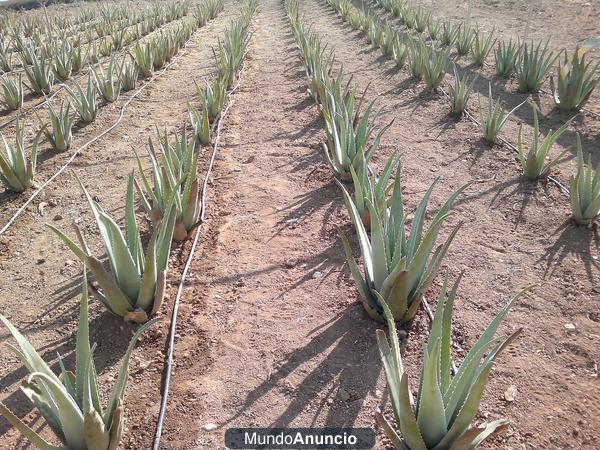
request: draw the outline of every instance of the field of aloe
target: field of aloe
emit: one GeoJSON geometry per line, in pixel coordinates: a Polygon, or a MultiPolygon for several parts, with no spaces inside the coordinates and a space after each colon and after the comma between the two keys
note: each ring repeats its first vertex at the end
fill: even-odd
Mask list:
{"type": "Polygon", "coordinates": [[[375,431],[375,448],[411,449],[530,448],[598,448],[600,304],[600,50],[599,6],[593,2],[574,5],[548,0],[491,3],[483,0],[422,2],[411,0],[116,0],[0,10],[0,430],[0,448],[83,449],[226,449],[225,430],[243,427],[366,427],[375,431]]]}

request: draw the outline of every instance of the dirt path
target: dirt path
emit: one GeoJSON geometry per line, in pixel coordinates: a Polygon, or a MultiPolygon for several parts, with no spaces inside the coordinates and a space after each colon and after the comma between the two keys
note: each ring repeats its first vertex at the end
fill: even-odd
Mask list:
{"type": "MultiPolygon", "coordinates": [[[[173,398],[177,410],[168,421],[168,448],[223,448],[224,429],[234,426],[313,426],[372,425],[374,408],[381,402],[382,377],[374,337],[377,325],[367,319],[355,298],[354,287],[346,281],[342,252],[333,225],[346,223],[340,194],[323,162],[320,146],[323,136],[318,111],[306,95],[304,78],[282,3],[278,0],[262,1],[255,19],[247,69],[224,130],[224,142],[216,172],[218,193],[210,199],[214,213],[207,227],[214,232],[195,257],[194,270],[198,277],[185,299],[183,317],[195,316],[190,323],[201,330],[211,367],[204,373],[193,362],[175,370],[173,398]],[[212,423],[220,427],[213,432],[203,432],[201,426],[212,423]],[[197,399],[184,405],[183,399],[197,399]]],[[[199,344],[185,337],[178,343],[176,354],[184,355],[199,344]]]]}
{"type": "MultiPolygon", "coordinates": [[[[48,361],[56,362],[56,351],[67,358],[67,367],[71,361],[71,351],[74,345],[73,333],[77,322],[77,308],[81,287],[81,265],[77,259],[44,224],[48,221],[71,234],[70,224],[77,221],[97,252],[103,253],[89,208],[72,176],[65,173],[37,199],[0,241],[0,310],[21,330],[48,361]],[[45,205],[41,216],[39,207],[42,201],[45,205]]],[[[212,49],[233,17],[237,17],[237,3],[227,1],[225,10],[197,33],[189,43],[187,50],[169,71],[131,103],[119,127],[88,149],[71,166],[83,180],[92,194],[98,197],[103,208],[118,219],[122,216],[127,175],[135,166],[134,150],[144,156],[148,137],[156,138],[155,125],[171,130],[187,121],[187,102],[199,105],[193,81],[212,76],[215,69],[212,49]]],[[[99,344],[95,355],[98,370],[107,381],[115,374],[134,326],[123,324],[121,319],[111,315],[95,300],[91,306],[91,339],[99,344]]],[[[31,409],[31,404],[18,389],[18,385],[26,375],[20,364],[4,345],[0,345],[0,383],[3,401],[19,415],[26,415],[31,409]]],[[[134,376],[134,380],[140,382],[130,389],[135,394],[137,389],[145,393],[158,392],[163,358],[160,352],[167,336],[159,326],[144,339],[160,342],[153,347],[136,350],[134,365],[147,366],[149,360],[157,363],[158,380],[150,376],[134,376]]],[[[120,109],[110,105],[102,109],[92,129],[84,131],[93,136],[116,120],[120,109]]],[[[0,425],[0,448],[14,449],[18,434],[3,421],[0,425]]],[[[173,244],[172,258],[175,262],[186,253],[173,244]]],[[[173,266],[169,281],[178,277],[177,267],[173,266]]],[[[5,328],[0,331],[0,339],[4,342],[8,336],[5,328]]],[[[140,412],[146,409],[146,404],[135,402],[140,412]]],[[[148,422],[155,421],[157,406],[154,416],[147,418],[148,422]]],[[[201,149],[202,160],[208,150],[201,149]]],[[[132,442],[139,437],[132,433],[132,442]]],[[[134,418],[137,411],[129,411],[134,418]]],[[[146,431],[152,433],[151,424],[146,431]]],[[[168,303],[163,310],[171,309],[168,303]]],[[[78,135],[78,143],[84,139],[78,135]]]]}

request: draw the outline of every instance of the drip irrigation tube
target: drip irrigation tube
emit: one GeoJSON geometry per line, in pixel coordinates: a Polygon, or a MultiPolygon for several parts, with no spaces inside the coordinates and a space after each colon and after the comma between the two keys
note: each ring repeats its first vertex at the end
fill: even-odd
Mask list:
{"type": "MultiPolygon", "coordinates": [[[[139,88],[126,102],[122,107],[118,118],[111,126],[76,150],[62,167],[33,192],[33,193],[28,199],[16,212],[0,230],[0,237],[4,234],[35,198],[68,167],[79,153],[92,144],[100,139],[118,126],[124,117],[125,111],[131,102],[145,89],[158,78],[168,71],[178,60],[186,54],[185,48],[187,47],[187,43],[191,40],[193,36],[184,44],[184,50],[167,64],[161,71],[156,73],[139,88]]],[[[196,34],[199,28],[193,33],[196,34]]]]}
{"type": "MultiPolygon", "coordinates": [[[[167,359],[165,365],[164,374],[163,389],[157,425],[152,450],[158,450],[160,447],[160,442],[167,406],[171,378],[177,319],[180,301],[188,271],[191,265],[200,234],[200,226],[198,226],[195,232],[194,240],[184,267],[177,290],[176,296],[171,317],[167,354],[167,359]]],[[[233,103],[232,95],[239,87],[245,67],[244,63],[238,77],[237,83],[227,95],[229,102],[218,120],[216,135],[213,150],[203,185],[201,197],[201,207],[200,224],[204,223],[206,210],[206,195],[210,178],[216,157],[220,140],[220,135],[223,121],[233,103]]]]}

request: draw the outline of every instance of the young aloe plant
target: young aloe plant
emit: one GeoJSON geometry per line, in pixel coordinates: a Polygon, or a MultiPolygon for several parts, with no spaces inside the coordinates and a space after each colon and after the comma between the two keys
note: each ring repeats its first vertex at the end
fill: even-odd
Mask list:
{"type": "Polygon", "coordinates": [[[364,264],[364,278],[359,270],[346,236],[339,230],[348,263],[366,311],[373,319],[385,322],[381,298],[390,306],[394,319],[402,323],[408,323],[414,318],[424,294],[430,286],[444,257],[460,226],[456,226],[444,243],[434,249],[440,229],[449,214],[455,199],[467,186],[462,187],[452,194],[435,216],[426,231],[424,224],[428,202],[436,182],[433,183],[419,203],[412,222],[409,235],[406,234],[407,220],[403,204],[400,170],[399,166],[394,184],[390,207],[379,210],[370,199],[365,199],[370,216],[371,234],[370,241],[359,212],[346,189],[342,187],[345,203],[355,227],[359,242],[364,264]]]}
{"type": "Polygon", "coordinates": [[[494,37],[494,29],[487,35],[487,39],[482,37],[479,31],[475,31],[475,35],[471,50],[475,64],[479,66],[483,66],[486,59],[496,41],[494,37]]]}
{"type": "Polygon", "coordinates": [[[585,167],[580,137],[577,135],[577,149],[578,171],[576,176],[570,176],[570,193],[571,205],[573,217],[577,224],[590,226],[600,215],[600,167],[593,168],[591,154],[588,157],[587,167],[585,167]]]}
{"type": "Polygon", "coordinates": [[[368,164],[364,160],[357,173],[353,166],[350,166],[354,188],[354,192],[353,201],[360,216],[363,224],[366,230],[370,232],[371,224],[371,220],[369,211],[366,201],[369,198],[376,208],[381,211],[385,208],[389,192],[393,186],[389,182],[394,168],[398,163],[397,155],[392,155],[388,160],[379,178],[370,170],[368,164]]]}
{"type": "Polygon", "coordinates": [[[0,314],[0,319],[8,329],[17,343],[19,348],[7,343],[8,348],[19,358],[30,373],[27,381],[22,384],[21,389],[29,399],[33,402],[51,430],[61,443],[62,447],[56,447],[48,442],[0,402],[0,414],[28,440],[36,447],[43,450],[65,450],[69,449],[92,450],[115,450],[120,443],[124,427],[124,409],[123,402],[125,394],[128,374],[129,361],[137,340],[154,322],[149,322],[137,329],[130,342],[122,362],[115,384],[105,407],[101,403],[100,391],[93,356],[96,345],[91,346],[89,339],[88,306],[88,289],[85,270],[80,307],[79,324],[77,329],[75,353],[75,373],[67,371],[59,354],[61,373],[57,376],[44,361],[31,344],[8,319],[0,314]]]}
{"type": "Polygon", "coordinates": [[[45,57],[35,57],[31,66],[25,65],[23,68],[29,82],[28,88],[35,94],[49,94],[52,89],[52,85],[54,81],[54,77],[50,65],[46,65],[45,57]]]}
{"type": "Polygon", "coordinates": [[[146,78],[151,78],[153,73],[154,51],[155,44],[152,42],[147,42],[145,45],[138,42],[135,47],[135,58],[136,64],[139,69],[140,73],[146,78]]]}
{"type": "Polygon", "coordinates": [[[522,138],[522,124],[519,128],[518,142],[519,158],[523,168],[523,175],[529,179],[534,180],[547,176],[551,169],[568,150],[564,150],[552,160],[548,160],[548,155],[553,145],[556,141],[567,129],[570,123],[568,122],[554,132],[551,131],[542,142],[540,146],[539,142],[540,138],[538,117],[537,112],[537,107],[532,104],[534,121],[533,141],[531,146],[526,154],[522,138]]]}
{"type": "Polygon", "coordinates": [[[399,69],[405,65],[408,55],[408,51],[407,46],[403,43],[399,37],[395,41],[393,47],[393,58],[396,64],[399,69]]]}
{"type": "Polygon", "coordinates": [[[458,28],[455,41],[458,55],[467,55],[471,49],[473,41],[475,37],[475,33],[473,29],[469,26],[463,22],[458,28]]]}
{"type": "Polygon", "coordinates": [[[476,77],[469,81],[466,71],[461,78],[455,65],[453,63],[454,79],[454,83],[449,86],[449,90],[451,114],[461,116],[466,109],[469,98],[472,92],[472,88],[475,81],[476,77]]]}
{"type": "Polygon", "coordinates": [[[394,48],[396,42],[399,38],[395,32],[391,28],[388,23],[385,28],[383,43],[382,41],[381,49],[383,56],[388,58],[392,56],[394,48]]]}
{"type": "Polygon", "coordinates": [[[586,64],[585,59],[585,54],[589,49],[585,47],[576,48],[570,63],[566,51],[563,64],[559,64],[557,84],[555,87],[553,77],[550,77],[550,85],[553,96],[558,109],[565,111],[577,110],[582,108],[588,101],[598,82],[599,81],[594,79],[595,74],[598,69],[600,62],[596,63],[593,67],[591,62],[586,64]]]}
{"type": "Polygon", "coordinates": [[[163,220],[155,225],[145,252],[142,247],[139,227],[135,215],[133,174],[129,174],[125,212],[124,234],[117,224],[100,206],[87,191],[81,181],[77,179],[92,211],[108,256],[110,271],[106,270],[101,261],[92,254],[79,228],[75,226],[76,233],[79,245],[54,226],[47,224],[91,271],[102,292],[96,291],[98,297],[109,311],[127,321],[142,323],[158,311],[164,298],[169,255],[177,211],[173,206],[173,196],[168,200],[163,220]]]}
{"type": "Polygon", "coordinates": [[[226,94],[226,87],[224,82],[219,77],[210,84],[206,82],[205,90],[201,90],[197,85],[197,91],[204,109],[208,112],[209,119],[211,123],[218,119],[225,104],[226,94]]]}
{"type": "Polygon", "coordinates": [[[495,70],[497,75],[504,77],[509,77],[516,69],[516,65],[521,53],[521,44],[513,42],[511,38],[507,43],[504,41],[500,41],[498,45],[494,50],[495,62],[495,70]]]}
{"type": "Polygon", "coordinates": [[[173,197],[177,213],[173,236],[174,241],[183,241],[189,238],[196,227],[200,224],[199,219],[201,208],[201,199],[199,191],[199,181],[197,171],[198,155],[195,151],[196,141],[195,136],[188,141],[185,127],[180,140],[175,134],[175,145],[170,145],[166,131],[162,137],[159,132],[160,147],[162,156],[160,164],[153,144],[150,139],[148,148],[152,171],[152,185],[144,174],[141,162],[138,157],[138,165],[145,193],[136,181],[136,186],[140,195],[142,206],[154,222],[160,221],[168,211],[169,203],[173,197]]]}
{"type": "Polygon", "coordinates": [[[60,111],[56,112],[50,103],[48,103],[48,108],[50,119],[50,124],[51,130],[48,129],[48,125],[47,123],[43,126],[42,130],[46,137],[51,143],[54,148],[59,151],[66,151],[70,146],[72,138],[72,133],[73,119],[69,116],[71,104],[67,101],[65,109],[65,102],[61,102],[60,111]]]}
{"type": "Polygon", "coordinates": [[[457,38],[460,28],[453,25],[449,20],[442,22],[442,31],[440,39],[441,44],[445,46],[452,46],[455,42],[457,38]]]}
{"type": "Polygon", "coordinates": [[[414,29],[419,33],[423,33],[427,26],[429,20],[429,16],[423,8],[419,7],[415,12],[414,17],[414,29]]]}
{"type": "Polygon", "coordinates": [[[92,67],[92,71],[98,92],[103,100],[110,103],[117,100],[121,92],[122,84],[120,77],[117,71],[114,55],[110,61],[106,73],[100,64],[99,71],[92,67]]]}
{"type": "Polygon", "coordinates": [[[78,83],[74,83],[77,91],[76,93],[67,86],[65,87],[74,105],[75,109],[78,113],[80,122],[86,124],[92,123],[96,118],[98,110],[98,106],[96,98],[97,96],[97,90],[92,80],[92,74],[88,78],[87,87],[85,92],[78,83]]]}
{"type": "Polygon", "coordinates": [[[359,171],[364,159],[368,163],[379,145],[382,135],[392,125],[392,121],[380,130],[369,146],[368,142],[375,129],[374,123],[382,111],[373,111],[374,102],[370,104],[360,118],[360,110],[366,91],[356,105],[355,91],[343,90],[341,86],[344,72],[340,71],[337,79],[321,97],[323,100],[322,115],[325,121],[327,129],[327,143],[323,145],[327,159],[335,175],[343,181],[351,181],[350,166],[354,166],[355,171],[359,171]]]}
{"type": "Polygon", "coordinates": [[[378,49],[382,46],[385,36],[383,29],[377,24],[373,24],[370,28],[367,37],[367,42],[371,44],[374,49],[378,49]]]}
{"type": "Polygon", "coordinates": [[[21,108],[23,104],[23,91],[21,74],[20,74],[14,79],[4,75],[0,81],[0,86],[1,90],[0,95],[0,100],[5,106],[11,110],[17,110],[21,108]]]}
{"type": "Polygon", "coordinates": [[[409,64],[411,75],[415,78],[419,80],[423,78],[425,69],[429,55],[429,50],[421,38],[416,42],[413,40],[408,40],[407,43],[408,44],[409,64]]]}
{"type": "Polygon", "coordinates": [[[559,55],[553,56],[553,52],[548,49],[549,42],[547,40],[543,48],[541,41],[534,49],[533,42],[529,48],[526,42],[522,48],[522,52],[518,69],[518,85],[517,90],[522,93],[535,92],[539,90],[545,79],[559,55]]]}
{"type": "MultiPolygon", "coordinates": [[[[446,70],[449,62],[449,48],[445,52],[436,50],[433,47],[426,50],[428,55],[423,58],[423,78],[428,88],[433,91],[437,91],[441,84],[446,74],[446,70]]],[[[425,45],[424,48],[428,48],[425,45]]]]}
{"type": "Polygon", "coordinates": [[[8,190],[15,192],[21,192],[33,185],[37,159],[37,151],[38,141],[40,134],[38,133],[33,142],[31,150],[31,155],[28,161],[25,151],[24,131],[18,118],[17,118],[15,131],[16,135],[14,147],[7,142],[3,134],[1,134],[5,149],[4,153],[0,151],[0,180],[8,190]]]}
{"type": "Polygon", "coordinates": [[[56,49],[51,67],[54,74],[60,81],[65,81],[70,78],[73,69],[72,66],[72,59],[71,55],[72,49],[69,43],[64,43],[56,49]]]}
{"type": "Polygon", "coordinates": [[[490,144],[494,143],[498,134],[501,130],[512,113],[526,102],[525,100],[507,113],[501,101],[500,100],[494,101],[492,95],[491,83],[489,83],[488,103],[486,117],[484,115],[480,97],[478,97],[479,106],[480,126],[484,139],[490,144]]]}
{"type": "Polygon", "coordinates": [[[434,41],[438,38],[440,31],[440,22],[430,17],[429,18],[427,25],[427,30],[429,37],[432,41],[434,41]]]}
{"type": "Polygon", "coordinates": [[[205,107],[201,112],[197,110],[190,104],[188,104],[188,111],[191,124],[195,134],[196,138],[201,145],[206,145],[210,144],[211,136],[210,122],[209,119],[208,111],[205,107]]]}
{"type": "Polygon", "coordinates": [[[456,282],[447,297],[447,275],[443,284],[427,344],[424,348],[425,357],[421,373],[417,398],[413,398],[408,381],[408,376],[404,371],[393,313],[386,303],[381,298],[390,336],[390,341],[383,330],[377,330],[376,335],[389,389],[394,416],[400,435],[380,411],[376,412],[376,420],[397,450],[460,449],[473,449],[488,437],[501,430],[509,421],[502,419],[477,427],[470,427],[476,416],[495,359],[519,335],[520,329],[510,334],[495,338],[498,327],[512,306],[524,291],[512,298],[506,306],[502,308],[467,354],[456,374],[452,377],[451,335],[453,306],[460,279],[456,282]]]}
{"type": "Polygon", "coordinates": [[[131,91],[135,88],[139,74],[139,70],[133,61],[129,61],[129,62],[125,59],[123,59],[118,68],[117,67],[117,71],[121,85],[122,90],[125,92],[131,91]]]}

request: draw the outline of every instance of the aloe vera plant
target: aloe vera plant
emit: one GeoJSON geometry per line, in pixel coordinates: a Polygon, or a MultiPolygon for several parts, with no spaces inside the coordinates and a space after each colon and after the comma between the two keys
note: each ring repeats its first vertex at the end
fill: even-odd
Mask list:
{"type": "Polygon", "coordinates": [[[31,66],[25,65],[23,69],[29,82],[28,87],[35,94],[49,94],[52,89],[52,85],[54,81],[54,77],[50,65],[46,65],[46,61],[44,57],[36,58],[33,61],[31,66]]]}
{"type": "Polygon", "coordinates": [[[208,110],[204,108],[201,112],[197,110],[190,104],[188,104],[188,112],[191,124],[195,134],[196,138],[201,145],[207,145],[210,143],[211,135],[210,122],[208,112],[208,110]]]}
{"type": "Polygon", "coordinates": [[[462,56],[468,54],[471,49],[473,42],[475,38],[475,33],[473,29],[469,26],[463,22],[458,28],[455,41],[457,53],[462,56]]]}
{"type": "Polygon", "coordinates": [[[153,73],[154,51],[153,52],[154,44],[151,42],[149,42],[144,45],[144,44],[137,43],[134,50],[135,54],[135,60],[136,64],[139,69],[140,73],[146,78],[151,78],[153,73]]]}
{"type": "Polygon", "coordinates": [[[448,20],[442,23],[442,30],[441,34],[440,39],[441,44],[445,46],[452,46],[455,42],[457,38],[459,31],[459,27],[455,26],[448,20]]]}
{"type": "Polygon", "coordinates": [[[374,24],[371,26],[367,35],[367,42],[372,45],[373,49],[378,49],[382,46],[385,36],[383,29],[376,24],[374,24]]]}
{"type": "Polygon", "coordinates": [[[514,111],[524,104],[528,100],[525,100],[507,113],[501,101],[499,100],[494,101],[492,95],[491,82],[489,84],[487,111],[485,117],[480,97],[478,97],[480,122],[480,128],[483,134],[484,139],[490,144],[494,143],[498,134],[514,111]]]}
{"type": "Polygon", "coordinates": [[[423,78],[424,74],[425,68],[429,54],[428,48],[420,38],[418,41],[408,40],[407,42],[408,46],[409,64],[411,75],[415,78],[419,80],[423,78]]]}
{"type": "Polygon", "coordinates": [[[447,296],[447,275],[440,294],[427,345],[423,347],[425,356],[420,378],[417,399],[413,397],[403,365],[393,313],[386,303],[382,301],[390,336],[389,340],[383,330],[377,330],[376,335],[389,389],[393,413],[400,435],[380,411],[376,412],[376,420],[397,450],[460,449],[473,449],[490,436],[499,431],[509,422],[505,418],[475,427],[471,426],[476,416],[491,370],[496,359],[518,335],[520,330],[499,337],[495,336],[500,324],[522,292],[514,297],[502,308],[467,354],[456,374],[452,377],[451,335],[453,307],[460,278],[454,285],[447,296]]]}
{"type": "Polygon", "coordinates": [[[577,154],[578,170],[576,175],[570,177],[570,194],[571,206],[573,217],[577,224],[582,225],[591,225],[600,215],[600,167],[593,168],[591,154],[588,157],[587,168],[584,164],[584,160],[580,137],[577,135],[577,154]]]}
{"type": "Polygon", "coordinates": [[[59,151],[66,151],[70,146],[72,138],[72,133],[73,119],[69,116],[71,104],[68,101],[65,108],[65,102],[61,102],[60,110],[57,113],[50,103],[48,104],[48,108],[50,119],[50,130],[47,123],[43,126],[42,130],[46,137],[51,143],[54,148],[59,151]]]}
{"type": "Polygon", "coordinates": [[[387,162],[379,177],[378,177],[370,170],[368,165],[365,161],[361,164],[358,173],[352,165],[350,167],[354,188],[354,194],[352,198],[364,226],[368,232],[371,226],[371,220],[369,211],[366,201],[369,198],[378,210],[383,210],[386,204],[389,192],[393,186],[389,182],[394,168],[398,163],[397,155],[392,155],[387,162]]]}
{"type": "Polygon", "coordinates": [[[76,92],[67,86],[65,88],[71,98],[71,102],[78,114],[80,122],[86,124],[92,123],[95,119],[98,111],[97,96],[97,90],[93,81],[92,80],[92,75],[89,75],[86,90],[84,91],[78,83],[74,83],[76,92]]]}
{"type": "Polygon", "coordinates": [[[322,115],[327,126],[327,143],[323,145],[326,157],[335,175],[344,181],[349,181],[351,177],[350,166],[354,166],[355,170],[359,171],[364,159],[368,163],[379,145],[383,133],[391,126],[392,122],[382,128],[369,145],[369,140],[375,129],[374,121],[380,116],[381,110],[373,111],[374,102],[367,107],[361,118],[360,111],[365,92],[357,104],[354,90],[342,90],[343,71],[340,71],[337,79],[323,95],[322,115]]]}
{"type": "Polygon", "coordinates": [[[120,443],[124,427],[124,407],[123,403],[127,382],[129,361],[137,340],[152,324],[152,321],[138,328],[131,340],[122,361],[120,369],[107,404],[103,407],[101,402],[100,391],[93,356],[96,345],[90,345],[88,315],[88,288],[84,269],[84,278],[76,340],[75,357],[75,373],[67,371],[59,354],[61,373],[56,375],[29,342],[7,318],[0,314],[0,319],[8,329],[19,346],[8,344],[8,348],[21,360],[30,374],[26,382],[22,384],[21,389],[37,408],[51,430],[61,443],[62,447],[56,447],[48,442],[0,402],[0,414],[28,440],[39,449],[46,450],[115,450],[120,443]]]}
{"type": "Polygon", "coordinates": [[[219,77],[210,84],[207,81],[204,91],[197,86],[198,95],[200,96],[203,109],[207,111],[209,119],[211,123],[218,119],[225,104],[226,94],[226,87],[223,81],[219,77]]]}
{"type": "Polygon", "coordinates": [[[71,46],[67,43],[63,43],[63,45],[59,46],[56,51],[54,57],[51,67],[54,74],[60,81],[66,81],[71,75],[73,69],[72,66],[72,59],[71,54],[72,50],[71,46]]]}
{"type": "Polygon", "coordinates": [[[495,62],[495,70],[497,75],[504,77],[509,77],[516,69],[516,65],[521,53],[521,44],[514,42],[510,39],[507,44],[505,41],[500,41],[498,45],[494,50],[495,62]]]}
{"type": "Polygon", "coordinates": [[[127,92],[132,90],[135,88],[139,75],[139,71],[137,67],[133,61],[128,61],[124,58],[121,62],[117,69],[118,76],[121,84],[122,91],[127,92]]]}
{"type": "Polygon", "coordinates": [[[37,152],[39,132],[33,142],[31,149],[31,155],[28,160],[25,151],[24,131],[18,118],[17,118],[15,130],[16,137],[14,147],[8,143],[2,132],[1,134],[5,149],[4,153],[0,151],[0,180],[8,190],[15,192],[22,192],[33,185],[37,159],[37,152]]]}
{"type": "Polygon", "coordinates": [[[103,101],[110,103],[116,101],[120,94],[122,86],[121,79],[117,71],[114,55],[110,61],[106,71],[105,72],[101,65],[97,71],[96,68],[92,68],[92,72],[98,92],[103,101]]]}
{"type": "Polygon", "coordinates": [[[152,169],[152,185],[143,171],[141,161],[137,159],[140,175],[145,191],[136,183],[141,199],[142,206],[155,223],[167,214],[173,196],[177,213],[173,236],[173,240],[180,241],[188,239],[199,224],[199,218],[201,210],[201,200],[199,190],[199,180],[197,172],[198,155],[195,151],[196,141],[195,136],[188,141],[185,127],[180,140],[176,134],[174,146],[169,142],[166,130],[163,136],[159,136],[162,157],[160,163],[157,153],[151,140],[149,140],[148,151],[152,169]]]}
{"type": "Polygon", "coordinates": [[[594,77],[599,66],[600,62],[592,66],[591,62],[586,64],[585,55],[589,49],[585,47],[576,48],[571,61],[568,60],[568,56],[565,51],[564,63],[559,65],[557,84],[555,85],[553,77],[550,77],[550,85],[554,100],[557,106],[561,110],[568,111],[581,109],[588,101],[598,82],[594,77]]]}
{"type": "Polygon", "coordinates": [[[522,93],[535,92],[539,90],[545,79],[559,55],[553,56],[552,51],[548,49],[549,41],[546,42],[543,48],[541,41],[534,49],[533,42],[529,47],[526,42],[522,48],[520,60],[518,67],[518,85],[517,90],[522,93]]]}
{"type": "Polygon", "coordinates": [[[429,16],[423,8],[419,7],[414,14],[414,29],[419,33],[423,33],[427,26],[429,20],[429,16]]]}
{"type": "Polygon", "coordinates": [[[400,166],[396,173],[390,207],[386,206],[380,211],[370,199],[365,200],[370,217],[371,233],[370,241],[360,215],[349,193],[341,185],[346,206],[353,222],[359,242],[364,266],[364,277],[360,272],[346,236],[339,230],[347,260],[365,309],[371,318],[380,321],[385,321],[382,299],[389,305],[394,319],[402,323],[408,323],[414,318],[424,294],[430,286],[449,247],[459,229],[460,224],[455,227],[445,241],[434,250],[439,232],[443,224],[448,217],[455,199],[467,186],[462,187],[452,194],[434,217],[427,231],[424,222],[428,202],[436,182],[433,183],[419,203],[410,228],[410,233],[406,235],[407,217],[404,210],[400,171],[400,166]]]}
{"type": "Polygon", "coordinates": [[[518,143],[519,157],[523,170],[523,175],[529,179],[534,180],[547,176],[552,168],[569,149],[564,150],[552,160],[548,158],[549,153],[553,145],[567,129],[570,123],[566,123],[554,132],[550,131],[548,135],[540,142],[539,124],[537,111],[537,107],[533,104],[534,129],[533,130],[533,141],[527,153],[522,140],[522,124],[519,128],[518,143]]]}
{"type": "Polygon", "coordinates": [[[483,66],[486,59],[496,41],[494,37],[494,29],[484,39],[478,29],[475,33],[474,39],[472,44],[471,51],[475,64],[479,66],[483,66]]]}
{"type": "Polygon", "coordinates": [[[21,74],[20,74],[15,78],[11,78],[5,75],[0,80],[0,100],[9,110],[17,110],[21,108],[23,104],[23,91],[21,74]]]}
{"type": "Polygon", "coordinates": [[[461,78],[455,65],[453,63],[454,79],[454,83],[449,86],[449,90],[451,114],[461,116],[466,109],[469,98],[472,92],[472,88],[476,77],[469,81],[466,71],[461,78]]]}
{"type": "Polygon", "coordinates": [[[90,270],[102,291],[96,291],[96,295],[112,314],[123,317],[125,321],[143,323],[158,311],[164,298],[169,255],[176,217],[176,210],[173,206],[173,195],[167,202],[164,218],[153,227],[152,235],[145,251],[142,246],[139,227],[135,215],[133,173],[128,178],[125,212],[124,233],[114,219],[110,217],[90,195],[80,180],[76,177],[92,211],[108,257],[110,271],[106,270],[100,260],[93,255],[79,228],[75,226],[78,244],[54,226],[47,224],[69,248],[90,270]]]}
{"type": "Polygon", "coordinates": [[[409,53],[406,45],[401,41],[399,37],[394,42],[392,53],[393,58],[398,68],[402,68],[405,64],[409,53]]]}
{"type": "Polygon", "coordinates": [[[427,30],[429,37],[432,41],[434,41],[438,38],[440,31],[440,22],[430,17],[429,18],[427,25],[427,30]]]}
{"type": "MultiPolygon", "coordinates": [[[[449,48],[445,51],[439,51],[432,48],[427,49],[427,55],[423,59],[423,79],[430,90],[435,91],[439,88],[445,76],[447,67],[449,62],[449,48]]],[[[428,48],[425,45],[424,48],[428,48]]]]}

